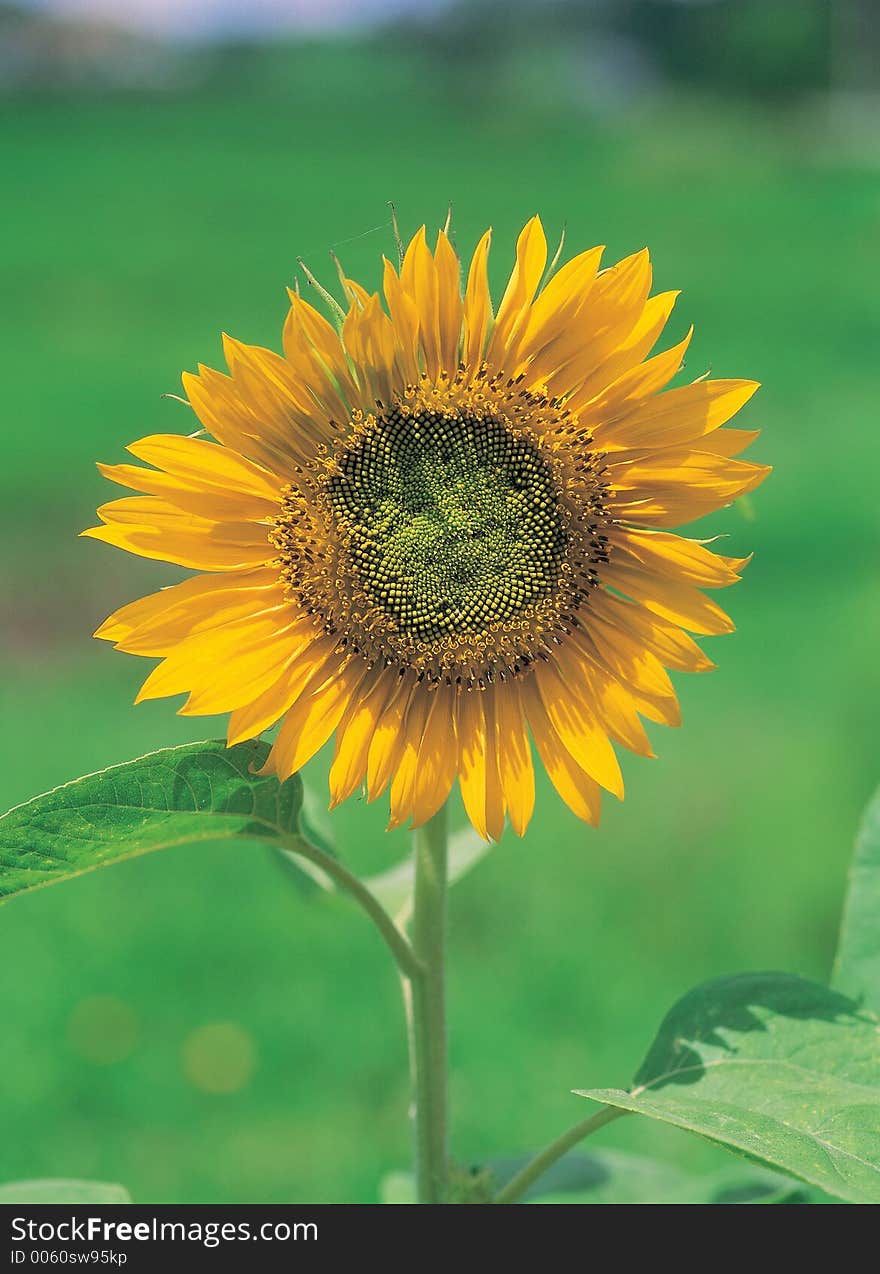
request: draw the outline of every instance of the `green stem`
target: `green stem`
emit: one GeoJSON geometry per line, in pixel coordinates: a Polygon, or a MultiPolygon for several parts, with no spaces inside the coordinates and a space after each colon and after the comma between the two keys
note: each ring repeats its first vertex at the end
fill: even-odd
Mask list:
{"type": "Polygon", "coordinates": [[[422,964],[408,939],[365,884],[356,876],[347,870],[339,860],[298,836],[285,841],[285,846],[287,850],[308,860],[318,867],[339,886],[346,891],[374,923],[393,956],[403,977],[411,980],[419,978],[424,972],[422,964]]]}
{"type": "Polygon", "coordinates": [[[629,1112],[618,1107],[604,1106],[598,1112],[577,1124],[559,1137],[536,1156],[499,1191],[493,1202],[500,1204],[516,1202],[547,1170],[550,1166],[591,1133],[629,1112]]]}
{"type": "Polygon", "coordinates": [[[425,825],[414,832],[415,880],[412,919],[412,946],[415,957],[422,967],[421,973],[409,981],[408,1009],[415,1132],[415,1151],[418,1198],[420,1203],[445,1202],[448,1167],[446,1120],[447,1088],[447,1068],[445,998],[446,899],[447,893],[447,811],[444,806],[425,825]]]}

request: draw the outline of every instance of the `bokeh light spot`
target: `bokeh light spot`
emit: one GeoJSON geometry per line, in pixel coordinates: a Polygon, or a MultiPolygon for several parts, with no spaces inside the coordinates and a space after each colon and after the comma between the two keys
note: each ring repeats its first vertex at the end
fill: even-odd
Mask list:
{"type": "Polygon", "coordinates": [[[186,1076],[195,1087],[209,1093],[222,1094],[237,1092],[247,1085],[256,1067],[256,1052],[252,1037],[239,1025],[228,1021],[203,1025],[190,1033],[183,1043],[183,1063],[186,1076]]]}

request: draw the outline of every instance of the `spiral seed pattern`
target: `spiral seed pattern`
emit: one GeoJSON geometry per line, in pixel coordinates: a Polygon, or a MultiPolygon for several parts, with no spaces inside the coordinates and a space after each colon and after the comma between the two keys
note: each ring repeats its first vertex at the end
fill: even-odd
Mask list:
{"type": "Polygon", "coordinates": [[[291,600],[352,655],[434,684],[445,682],[468,690],[529,671],[570,633],[597,582],[608,549],[603,455],[590,449],[588,435],[576,434],[563,406],[500,375],[468,379],[463,371],[455,380],[411,386],[392,406],[377,402],[374,413],[355,412],[338,443],[293,477],[270,535],[278,550],[281,575],[291,600]]]}
{"type": "Polygon", "coordinates": [[[344,456],[328,487],[331,507],[348,534],[351,555],[367,591],[404,631],[428,642],[450,634],[482,631],[494,623],[506,621],[554,589],[566,546],[552,475],[533,444],[514,437],[499,419],[474,420],[424,409],[409,417],[396,408],[383,415],[344,456]]]}

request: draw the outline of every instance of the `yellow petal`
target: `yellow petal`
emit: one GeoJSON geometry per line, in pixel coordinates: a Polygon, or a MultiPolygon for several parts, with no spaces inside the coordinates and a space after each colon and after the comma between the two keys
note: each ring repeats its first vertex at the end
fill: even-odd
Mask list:
{"type": "Polygon", "coordinates": [[[500,765],[495,712],[496,698],[491,689],[482,693],[486,730],[486,826],[489,839],[497,842],[501,838],[504,829],[506,808],[500,773],[500,765]]]}
{"type": "Polygon", "coordinates": [[[276,551],[268,540],[268,528],[258,523],[211,521],[186,512],[155,497],[137,496],[112,502],[99,508],[98,513],[106,525],[86,530],[80,534],[126,549],[143,557],[174,563],[199,570],[220,571],[260,565],[274,558],[276,551]]]}
{"type": "Polygon", "coordinates": [[[718,428],[736,414],[760,387],[757,382],[745,380],[701,380],[692,384],[667,391],[595,431],[603,449],[619,450],[652,446],[670,447],[693,441],[718,428]]]}
{"type": "Polygon", "coordinates": [[[438,278],[434,258],[427,244],[425,227],[423,225],[413,238],[406,251],[401,268],[400,278],[403,289],[414,302],[418,316],[420,345],[425,362],[425,369],[430,379],[436,380],[441,364],[440,328],[438,306],[438,278]]]}
{"type": "Polygon", "coordinates": [[[390,404],[395,388],[404,388],[396,373],[396,344],[392,323],[382,309],[378,294],[367,298],[366,304],[354,303],[349,311],[343,325],[343,341],[355,367],[365,395],[364,403],[372,408],[377,401],[390,404]]]}
{"type": "Polygon", "coordinates": [[[577,390],[617,349],[640,319],[650,289],[652,273],[648,250],[641,250],[599,274],[585,303],[559,338],[546,348],[530,369],[531,375],[542,374],[550,395],[563,396],[577,390]]]}
{"type": "MultiPolygon", "coordinates": [[[[677,626],[661,619],[638,604],[620,599],[604,590],[595,596],[590,618],[589,631],[595,637],[597,628],[605,633],[609,653],[618,650],[622,642],[631,642],[630,651],[644,650],[666,667],[682,671],[697,672],[710,670],[715,666],[691,637],[677,626]]],[[[664,695],[673,695],[671,684],[664,675],[662,683],[638,681],[644,689],[664,695]]],[[[625,677],[630,678],[631,663],[620,669],[625,677]]]]}
{"type": "Polygon", "coordinates": [[[290,308],[283,332],[283,344],[285,356],[294,384],[301,384],[323,407],[329,417],[341,424],[347,417],[351,400],[356,397],[356,390],[343,346],[336,330],[318,311],[293,292],[289,291],[290,308]]]}
{"type": "Polygon", "coordinates": [[[538,753],[550,779],[562,799],[576,815],[594,826],[598,826],[601,812],[601,791],[599,786],[575,761],[559,739],[549,720],[538,690],[534,675],[523,679],[521,694],[528,720],[538,753]]]}
{"type": "Polygon", "coordinates": [[[371,684],[366,684],[357,698],[353,699],[337,731],[335,752],[329,775],[331,809],[353,794],[364,778],[371,741],[380,717],[394,685],[394,677],[383,670],[375,674],[371,684]]]}
{"type": "Polygon", "coordinates": [[[460,262],[445,233],[439,231],[435,253],[440,355],[440,366],[450,377],[454,376],[458,368],[463,309],[461,293],[460,262]]]}
{"type": "Polygon", "coordinates": [[[391,784],[389,830],[399,827],[409,819],[413,810],[417,775],[421,759],[421,745],[430,705],[428,694],[421,688],[411,695],[403,725],[403,746],[391,784]]]}
{"type": "Polygon", "coordinates": [[[324,636],[313,640],[305,646],[282,668],[278,679],[254,700],[231,712],[227,734],[228,747],[255,737],[280,720],[299,698],[310,683],[324,680],[324,664],[332,658],[338,643],[336,637],[324,636]]]}
{"type": "Polygon", "coordinates": [[[365,666],[360,660],[352,660],[344,666],[333,668],[328,664],[323,667],[324,679],[315,689],[309,687],[296,701],[286,714],[263,772],[275,773],[282,780],[301,769],[327,741],[339,723],[349,700],[365,673],[365,666]]]}
{"type": "Polygon", "coordinates": [[[471,262],[463,305],[463,347],[462,360],[469,371],[474,373],[482,364],[489,327],[492,320],[492,305],[488,282],[487,264],[492,232],[488,229],[479,241],[471,262]]]}
{"type": "Polygon", "coordinates": [[[538,664],[533,674],[549,721],[562,743],[575,761],[603,787],[623,799],[623,782],[616,756],[607,736],[582,700],[573,696],[570,687],[565,684],[552,663],[538,664]]]}
{"type": "Polygon", "coordinates": [[[391,780],[396,768],[406,740],[403,727],[411,695],[420,689],[408,679],[399,677],[397,687],[393,689],[379,719],[370,742],[367,761],[367,782],[368,800],[372,801],[380,795],[391,780]]]}
{"type": "Polygon", "coordinates": [[[482,695],[475,691],[458,693],[456,701],[456,737],[457,741],[459,785],[467,816],[480,835],[487,840],[491,839],[487,826],[487,734],[482,695]]]}
{"type": "Polygon", "coordinates": [[[281,484],[275,474],[253,463],[229,448],[191,437],[169,434],[154,434],[142,438],[130,444],[126,449],[137,458],[167,473],[197,485],[208,484],[277,504],[281,484]]]}
{"type": "MultiPolygon", "coordinates": [[[[589,633],[581,632],[574,635],[572,640],[579,648],[605,666],[630,689],[636,689],[655,698],[675,699],[674,689],[659,656],[627,627],[606,624],[596,615],[591,615],[589,633]]],[[[633,609],[642,609],[629,603],[633,609]]]]}
{"type": "Polygon", "coordinates": [[[621,553],[647,570],[665,574],[700,588],[723,588],[737,582],[748,559],[728,557],[713,553],[700,542],[665,532],[632,527],[613,527],[609,533],[609,540],[616,554],[621,553]]]}
{"type": "Polygon", "coordinates": [[[697,589],[688,584],[641,567],[631,561],[627,561],[617,555],[603,571],[603,582],[608,586],[642,604],[648,609],[692,632],[704,634],[718,634],[734,631],[733,622],[717,604],[697,589]]]}
{"type": "Polygon", "coordinates": [[[535,797],[534,773],[531,752],[517,678],[513,678],[506,684],[495,687],[494,696],[496,745],[500,783],[513,828],[518,835],[523,835],[533,813],[535,797]]]}
{"type": "Polygon", "coordinates": [[[406,384],[417,384],[420,376],[419,355],[419,314],[414,300],[404,289],[400,279],[391,262],[384,258],[383,290],[391,317],[395,336],[398,364],[406,384]]]}
{"type": "Polygon", "coordinates": [[[235,573],[196,576],[201,586],[184,590],[183,584],[162,591],[171,595],[178,589],[183,591],[166,601],[152,616],[146,615],[116,639],[117,648],[128,653],[146,656],[164,655],[181,642],[198,633],[218,629],[233,621],[258,617],[264,614],[285,616],[285,623],[295,619],[307,624],[308,619],[300,619],[285,597],[274,570],[249,572],[250,586],[244,587],[237,579],[235,573]]]}
{"type": "Polygon", "coordinates": [[[421,742],[415,775],[412,802],[413,827],[420,826],[433,816],[448,797],[457,773],[457,759],[454,728],[455,691],[451,686],[440,685],[429,694],[429,713],[421,742]]]}
{"type": "Polygon", "coordinates": [[[599,246],[577,256],[562,266],[550,279],[536,298],[522,324],[516,353],[517,365],[512,371],[516,372],[554,341],[563,335],[580,310],[589,303],[589,295],[596,277],[604,246],[599,246]]]}
{"type": "Polygon", "coordinates": [[[271,517],[278,512],[279,498],[268,499],[225,489],[185,481],[173,475],[129,464],[108,465],[98,462],[97,469],[108,480],[142,493],[156,496],[184,511],[214,521],[257,521],[271,517]]]}
{"type": "Polygon", "coordinates": [[[135,699],[135,703],[190,692],[190,698],[181,711],[185,716],[208,716],[215,712],[229,712],[263,693],[279,678],[280,670],[302,645],[304,637],[292,627],[280,628],[278,616],[239,620],[214,633],[199,633],[174,647],[146,679],[135,699]]]}
{"type": "Polygon", "coordinates": [[[250,588],[256,583],[269,582],[274,578],[273,574],[260,571],[245,570],[237,573],[229,571],[223,575],[197,575],[131,602],[114,612],[93,634],[97,638],[119,643],[144,625],[153,623],[166,612],[192,600],[198,605],[203,595],[209,595],[217,589],[250,588]]]}
{"type": "Polygon", "coordinates": [[[652,758],[654,753],[637,713],[632,697],[626,688],[598,661],[574,655],[572,646],[569,642],[557,656],[557,663],[567,683],[579,691],[578,695],[595,715],[599,724],[610,737],[638,755],[652,758]]]}
{"type": "Polygon", "coordinates": [[[654,527],[673,527],[698,519],[756,488],[769,474],[770,468],[707,453],[665,450],[642,456],[632,464],[609,464],[605,470],[611,479],[610,502],[618,519],[654,527]]]}
{"type": "Polygon", "coordinates": [[[700,450],[721,456],[735,457],[748,448],[760,435],[760,429],[754,431],[735,429],[720,428],[710,434],[702,437],[699,442],[700,450]]]}
{"type": "Polygon", "coordinates": [[[528,222],[519,235],[516,252],[516,261],[496,316],[494,328],[489,342],[488,361],[495,368],[503,367],[508,355],[508,351],[521,324],[525,322],[529,307],[539,286],[547,262],[547,247],[545,234],[539,217],[535,216],[528,222]]]}
{"type": "Polygon", "coordinates": [[[189,699],[181,710],[182,715],[208,715],[230,711],[250,702],[265,692],[279,677],[284,666],[308,644],[310,637],[297,622],[285,623],[285,613],[268,613],[231,622],[220,629],[196,634],[175,646],[145,681],[137,697],[136,703],[190,691],[189,699]]]}
{"type": "Polygon", "coordinates": [[[603,378],[600,372],[590,378],[567,402],[568,409],[578,414],[581,423],[588,426],[601,436],[603,422],[631,409],[661,391],[680,370],[693,333],[691,327],[683,340],[673,347],[629,369],[599,392],[603,378]]]}
{"type": "MultiPolygon", "coordinates": [[[[629,375],[635,377],[639,367],[659,338],[671,313],[679,293],[671,291],[648,298],[638,319],[627,335],[621,339],[617,347],[595,372],[583,382],[567,406],[576,412],[582,403],[588,403],[601,392],[601,397],[609,403],[616,403],[618,394],[612,389],[629,375]]],[[[691,332],[683,343],[686,350],[691,332]]],[[[627,385],[627,396],[631,393],[627,385]]],[[[657,392],[653,388],[647,392],[657,392]]]]}
{"type": "Polygon", "coordinates": [[[246,344],[224,335],[224,350],[236,387],[252,413],[259,421],[263,432],[275,438],[282,447],[291,433],[295,434],[307,448],[313,451],[332,439],[333,433],[328,423],[331,418],[340,421],[347,417],[348,409],[338,394],[336,384],[319,366],[314,357],[307,364],[304,357],[297,365],[267,349],[246,344]]]}
{"type": "Polygon", "coordinates": [[[308,460],[313,451],[296,431],[288,429],[281,435],[276,429],[264,428],[262,423],[242,396],[232,378],[200,364],[198,374],[183,373],[182,382],[189,401],[204,429],[224,445],[278,475],[286,475],[291,468],[308,460]]]}

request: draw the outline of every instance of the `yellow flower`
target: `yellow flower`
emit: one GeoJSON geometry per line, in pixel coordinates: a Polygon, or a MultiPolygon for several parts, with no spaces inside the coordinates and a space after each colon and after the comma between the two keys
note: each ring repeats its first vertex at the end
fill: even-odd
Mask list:
{"type": "Polygon", "coordinates": [[[495,316],[487,281],[488,231],[477,245],[461,296],[459,259],[443,231],[432,253],[423,227],[410,242],[399,271],[384,261],[384,299],[343,278],[348,308],[340,331],[294,293],[283,332],[284,356],[225,338],[229,375],[203,367],[182,381],[204,436],[151,435],[127,448],[145,465],[99,466],[107,478],[143,494],[103,505],[100,526],[83,533],[136,553],[201,572],[120,609],[95,633],[127,652],[160,658],[138,700],[189,693],[181,714],[229,713],[229,745],[281,724],[266,767],[283,778],[302,767],[335,732],[329,791],[334,805],[364,786],[371,801],[390,785],[391,826],[429,819],[458,780],[468,816],[482,835],[498,839],[507,816],[521,835],[535,805],[532,744],[561,796],[582,819],[598,822],[602,787],[621,797],[624,790],[612,740],[644,756],[653,754],[639,716],[678,725],[679,707],[666,670],[702,671],[712,666],[690,635],[729,632],[731,620],[699,590],[730,585],[744,564],[667,530],[709,513],[755,487],[769,470],[735,458],[756,434],[721,428],[758,388],[753,381],[704,379],[660,393],[680,369],[689,338],[650,358],[678,294],[649,295],[652,273],[647,250],[600,270],[601,248],[586,251],[545,278],[548,247],[537,216],[519,236],[514,267],[495,316]]]}

